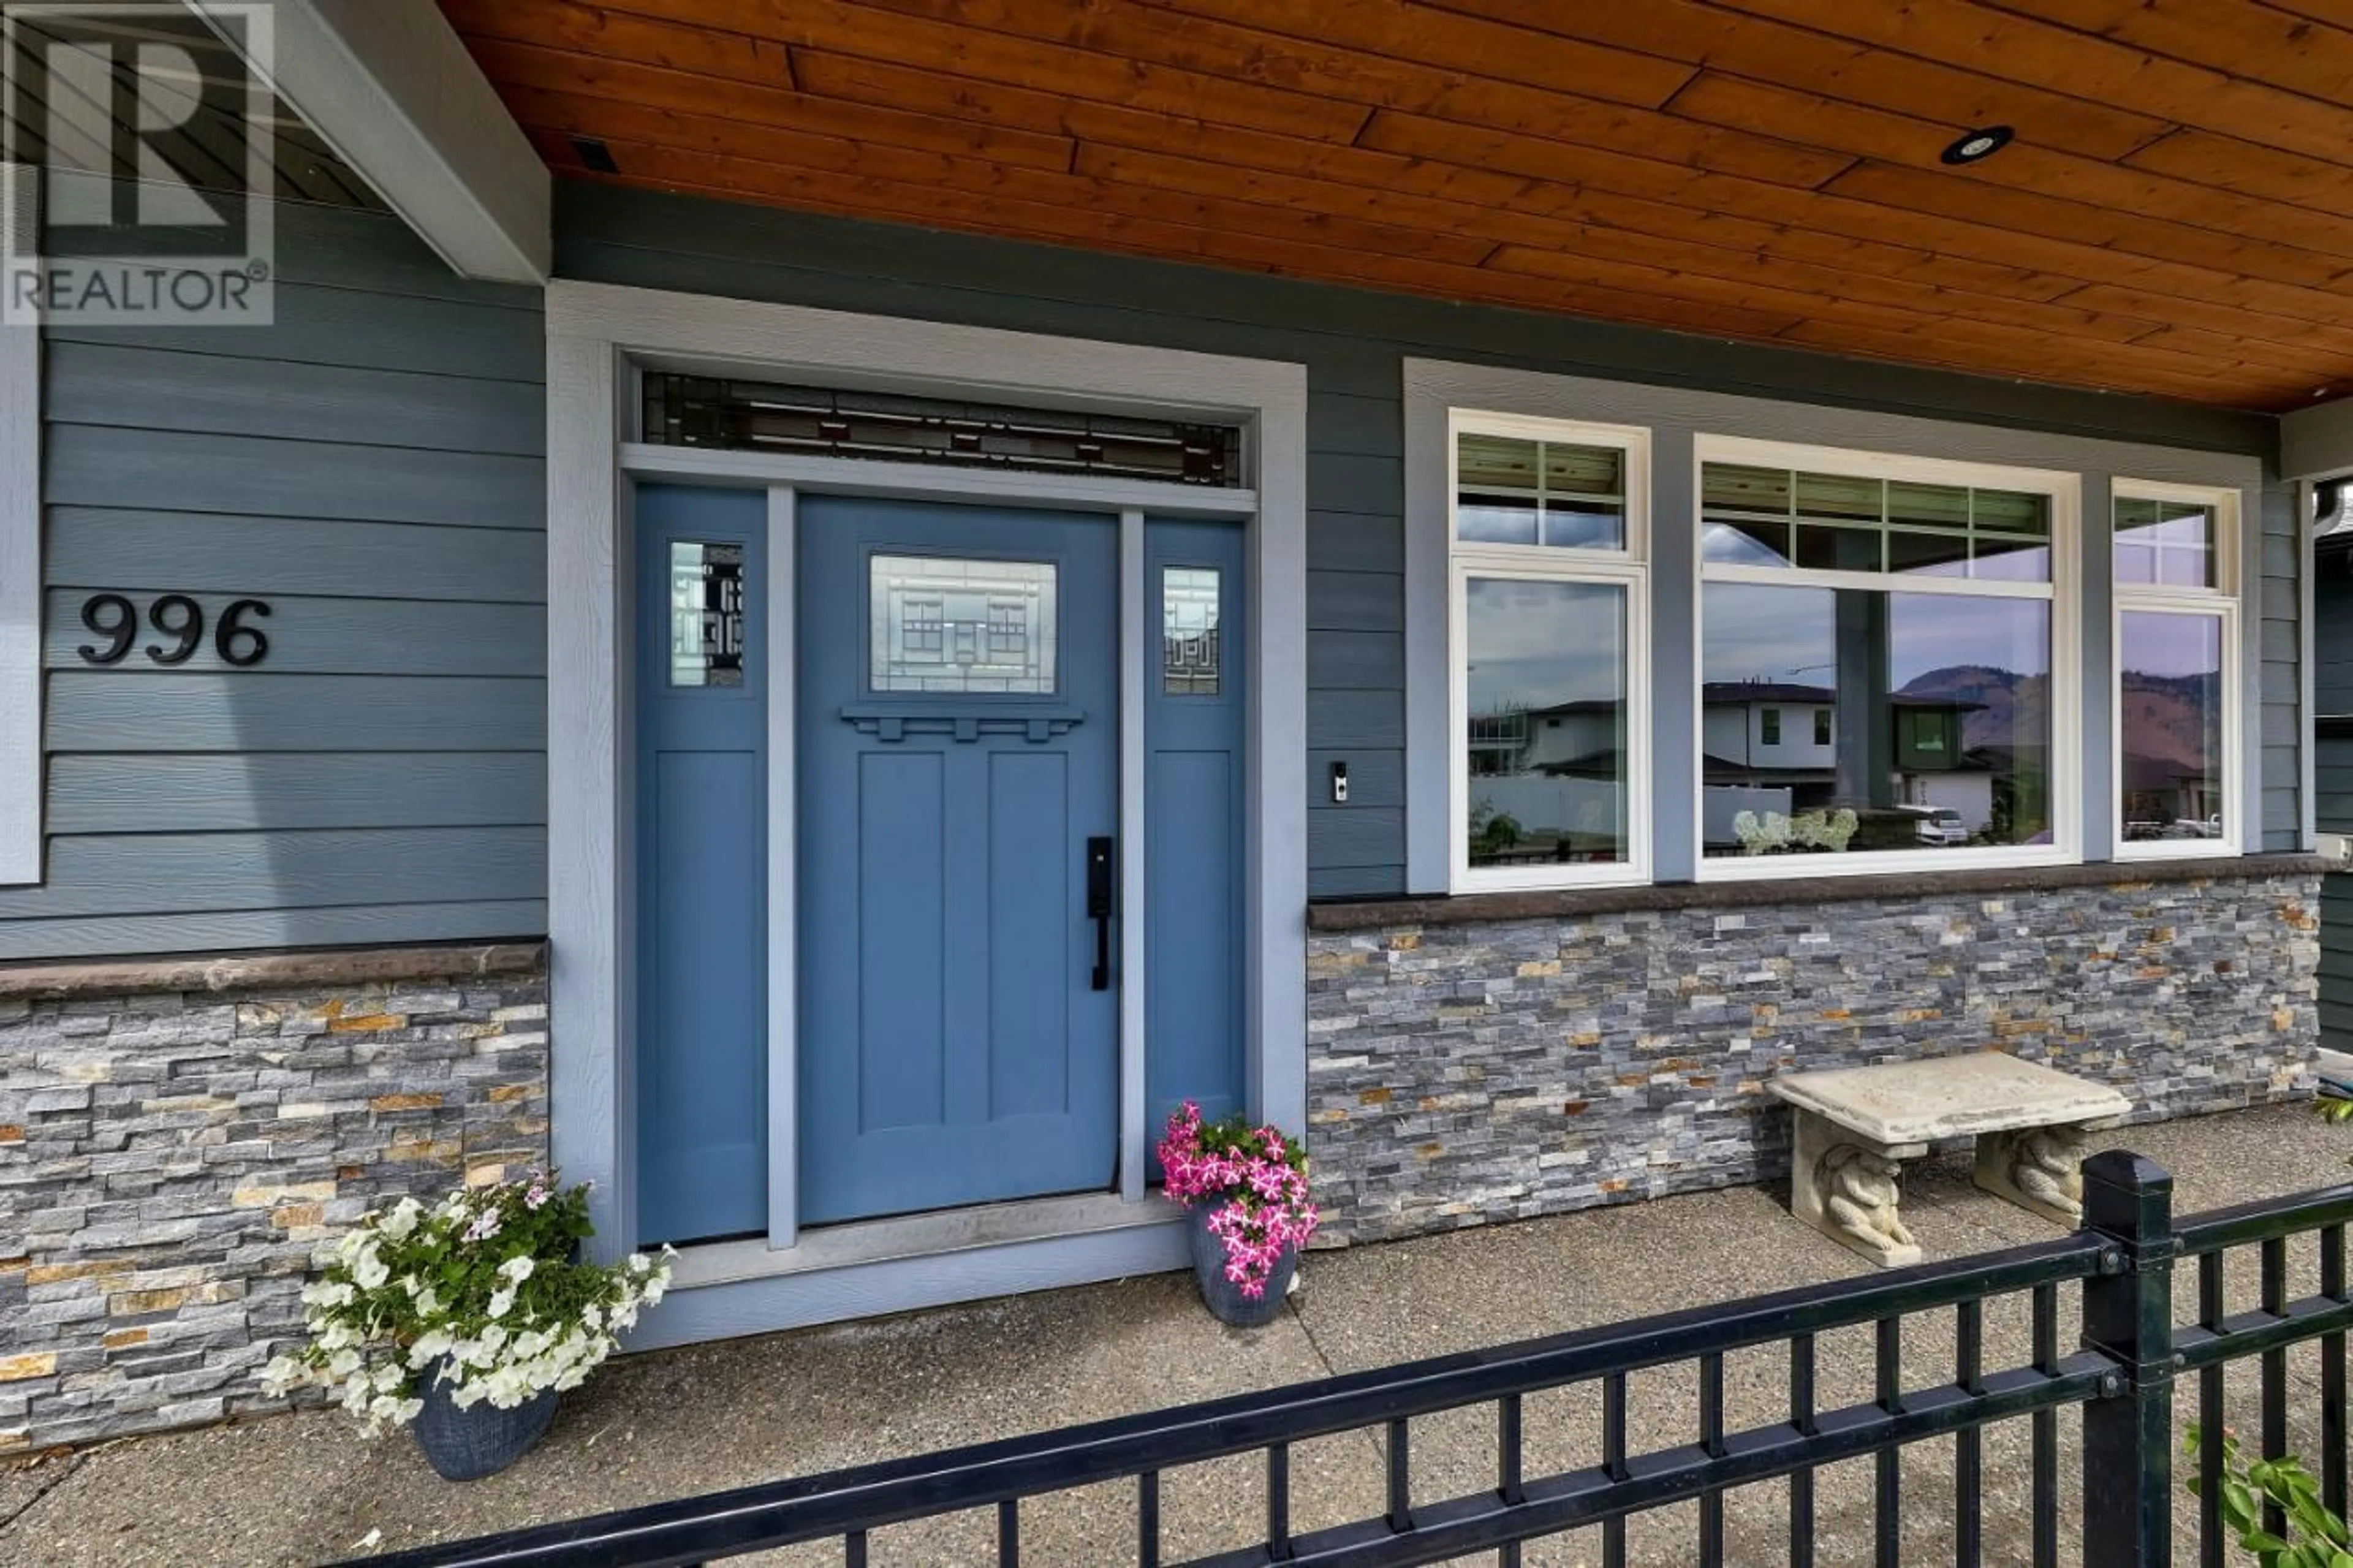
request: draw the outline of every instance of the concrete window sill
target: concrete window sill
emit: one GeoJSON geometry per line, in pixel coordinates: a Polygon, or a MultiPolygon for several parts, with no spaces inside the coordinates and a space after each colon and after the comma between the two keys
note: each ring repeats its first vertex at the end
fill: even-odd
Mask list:
{"type": "Polygon", "coordinates": [[[1668,884],[1602,889],[1556,889],[1316,902],[1308,907],[1309,930],[1321,934],[1398,927],[1562,918],[1638,910],[1677,910],[1935,897],[1940,895],[2025,893],[2076,887],[2255,879],[2320,875],[2332,866],[2315,855],[2272,855],[1896,873],[1879,875],[1668,884]]]}

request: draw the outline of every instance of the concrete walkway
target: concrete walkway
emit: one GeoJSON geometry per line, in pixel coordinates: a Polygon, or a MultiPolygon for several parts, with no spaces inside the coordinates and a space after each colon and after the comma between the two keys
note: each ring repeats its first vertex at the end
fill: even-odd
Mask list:
{"type": "MultiPolygon", "coordinates": [[[[1858,1274],[1862,1261],[1789,1218],[1774,1191],[1743,1188],[1312,1257],[1291,1311],[1255,1334],[1222,1330],[1199,1307],[1186,1276],[1161,1277],[626,1359],[568,1399],[543,1447],[506,1475],[460,1488],[438,1481],[406,1437],[364,1444],[333,1413],[313,1411],[117,1444],[0,1473],[0,1561],[12,1565],[289,1564],[319,1562],[1003,1436],[1858,1274]]],[[[2353,1129],[2328,1128],[2302,1108],[2274,1108],[2111,1134],[2175,1173],[2178,1213],[2346,1181],[2353,1129]]],[[[1905,1213],[1931,1260],[2051,1237],[2056,1229],[1969,1186],[1966,1157],[1944,1157],[1913,1169],[1905,1213]]],[[[1246,1458],[1171,1473],[1163,1483],[1167,1560],[1262,1540],[1263,1467],[1246,1458]]],[[[1025,1563],[1090,1564],[1133,1561],[1133,1489],[1094,1489],[1024,1506],[1025,1563]]],[[[1302,1447],[1293,1455],[1293,1527],[1303,1530],[1380,1512],[1382,1468],[1377,1433],[1353,1433],[1302,1447]]],[[[1413,1424],[1415,1494],[1434,1500],[1493,1484],[1493,1415],[1466,1412],[1413,1424]]],[[[1905,1562],[1950,1561],[1952,1444],[1922,1444],[1905,1455],[1905,1562]]],[[[2014,1422],[1987,1434],[1987,1562],[2023,1560],[2027,1485],[2027,1432],[2014,1422]]],[[[1597,1400],[1570,1389],[1526,1402],[1529,1475],[1598,1458],[1597,1400]]],[[[969,1517],[893,1529],[874,1539],[874,1563],[939,1568],[994,1563],[992,1519],[969,1517]]],[[[1821,1472],[1818,1562],[1868,1561],[1872,1467],[1861,1460],[1821,1472]]],[[[1691,1441],[1696,1415],[1688,1368],[1633,1378],[1629,1440],[1639,1449],[1691,1441]]],[[[1727,1497],[1727,1557],[1734,1563],[1785,1561],[1786,1488],[1769,1482],[1727,1497]]],[[[1727,1358],[1727,1419],[1734,1429],[1784,1418],[1787,1369],[1776,1352],[1727,1358]]],[[[1870,1398],[1871,1332],[1826,1335],[1819,1348],[1824,1405],[1870,1398]]],[[[1695,1509],[1689,1505],[1636,1521],[1630,1533],[1632,1561],[1687,1563],[1695,1509]]],[[[1950,1381],[1952,1317],[1916,1319],[1905,1344],[1907,1387],[1950,1381]]],[[[2016,1364],[2027,1352],[2024,1301],[1988,1308],[1988,1366],[2016,1364]]],[[[1590,1532],[1531,1547],[1530,1564],[1598,1563],[1590,1532]]],[[[2307,1347],[2293,1367],[2301,1415],[2314,1416],[2317,1353],[2307,1347]]],[[[2253,1368],[2232,1379],[2235,1424],[2253,1431],[2253,1368]]],[[[772,1562],[839,1563],[839,1547],[775,1554],[772,1562]]],[[[2252,1258],[2234,1271],[2233,1306],[2252,1305],[2252,1258]]],[[[2062,1520],[2073,1534],[2072,1458],[2065,1458],[2062,1520]]],[[[2062,1348],[2073,1347],[2075,1303],[2063,1301],[2062,1348]]],[[[2297,1291],[2312,1289],[2308,1247],[2294,1262],[2297,1291]]],[[[2195,1308],[2185,1270],[2178,1316],[2195,1308]]]]}

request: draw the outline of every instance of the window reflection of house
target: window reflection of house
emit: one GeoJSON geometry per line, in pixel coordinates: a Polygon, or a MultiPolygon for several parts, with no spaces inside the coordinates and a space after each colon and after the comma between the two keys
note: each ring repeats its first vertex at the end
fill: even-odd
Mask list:
{"type": "Polygon", "coordinates": [[[1590,699],[1469,718],[1467,743],[1471,792],[1472,864],[1498,866],[1567,861],[1614,853],[1623,831],[1626,705],[1615,699],[1590,699]]]}
{"type": "MultiPolygon", "coordinates": [[[[1971,836],[1983,831],[1997,819],[1997,758],[1967,744],[1967,718],[1987,705],[1957,698],[1897,692],[1887,700],[1885,797],[1857,801],[1842,797],[1839,788],[1839,694],[1834,688],[1807,683],[1759,680],[1709,682],[1703,686],[1703,784],[1710,794],[1703,816],[1710,844],[1736,843],[1731,822],[1740,811],[1794,813],[1851,805],[1863,811],[1909,805],[1950,808],[1971,836]]],[[[1890,829],[1900,840],[1909,828],[1899,821],[1890,829]]]]}

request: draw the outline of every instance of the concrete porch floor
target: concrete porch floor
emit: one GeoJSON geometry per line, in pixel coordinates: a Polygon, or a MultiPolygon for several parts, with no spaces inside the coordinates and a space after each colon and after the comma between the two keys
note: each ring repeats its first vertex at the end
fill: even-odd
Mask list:
{"type": "MultiPolygon", "coordinates": [[[[311,1411],[118,1443],[0,1472],[0,1561],[21,1566],[316,1563],[1082,1422],[1859,1274],[1862,1260],[1789,1218],[1776,1190],[1734,1189],[1310,1257],[1303,1288],[1276,1324],[1251,1334],[1221,1329],[1199,1308],[1187,1276],[1163,1276],[633,1357],[612,1364],[565,1404],[542,1448],[507,1474],[465,1487],[439,1482],[406,1437],[364,1444],[334,1412],[311,1411]]],[[[2326,1127],[2305,1107],[2281,1107],[2118,1131],[2105,1141],[2150,1156],[2175,1174],[2177,1214],[2347,1181],[2353,1130],[2326,1127]]],[[[1966,1156],[1944,1156],[1910,1168],[1905,1213],[1931,1260],[2048,1237],[2054,1227],[1970,1187],[1966,1156]]],[[[1262,1538],[1263,1465],[1249,1456],[1164,1477],[1164,1554],[1170,1561],[1262,1538]]],[[[1090,1564],[1134,1562],[1132,1488],[1092,1489],[1024,1505],[1025,1563],[1090,1564]]],[[[1383,1462],[1377,1431],[1303,1444],[1293,1455],[1293,1522],[1302,1531],[1380,1512],[1383,1462]]],[[[1474,1410],[1412,1424],[1415,1495],[1435,1499],[1493,1484],[1493,1413],[1474,1410]]],[[[1986,1561],[2023,1561],[2027,1538],[2028,1434],[2016,1421],[1986,1434],[1986,1561]]],[[[1905,1562],[1950,1561],[1953,1447],[1941,1440],[1905,1451],[1905,1562]]],[[[1569,1389],[1526,1401],[1527,1475],[1593,1462],[1599,1449],[1598,1398],[1569,1389]]],[[[972,1515],[895,1528],[874,1537],[873,1562],[928,1568],[994,1563],[994,1518],[972,1515]]],[[[1818,1562],[1869,1561],[1873,1466],[1862,1460],[1822,1470],[1818,1482],[1818,1562]]],[[[1690,1440],[1697,1415],[1689,1368],[1632,1379],[1629,1441],[1639,1451],[1690,1440]]],[[[1727,1560],[1741,1563],[1785,1561],[1787,1488],[1774,1481],[1727,1495],[1727,1560]]],[[[1726,1418],[1733,1430],[1785,1417],[1785,1362],[1763,1349],[1726,1359],[1726,1418]]],[[[1819,1378],[1824,1408],[1871,1397],[1872,1337],[1866,1327],[1822,1338],[1819,1378]]],[[[1913,1320],[1904,1345],[1907,1387],[1948,1382],[1953,1329],[1948,1312],[1913,1320]]],[[[1690,1562],[1695,1504],[1638,1519],[1629,1531],[1631,1561],[1690,1562]]],[[[2017,1365],[2028,1354],[2025,1301],[1988,1305],[1986,1365],[2017,1365]]],[[[2296,1442],[2309,1458],[2317,1446],[2317,1350],[2307,1345],[2291,1362],[2296,1442]]],[[[2074,1414],[2062,1415],[2062,1557],[2074,1557],[2074,1414]]],[[[1598,1563],[1599,1537],[1588,1531],[1531,1546],[1529,1564],[1598,1563]]],[[[2253,1432],[2255,1371],[2250,1363],[2230,1379],[2232,1423],[2253,1432]]],[[[2253,1258],[2233,1263],[2232,1307],[2253,1304],[2253,1258]]],[[[798,1549],[757,1561],[838,1564],[839,1546],[798,1549]]],[[[2314,1289],[2315,1248],[2292,1254],[2291,1291],[2314,1289]]],[[[2177,1320],[2194,1314],[2194,1270],[2177,1277],[2177,1320]]],[[[2062,1300],[2061,1348],[2074,1346],[2076,1301],[2062,1300]]],[[[2194,1554],[2185,1506],[2176,1561],[2194,1554]]],[[[2194,1388],[2177,1392],[2178,1421],[2194,1414],[2194,1388]]]]}

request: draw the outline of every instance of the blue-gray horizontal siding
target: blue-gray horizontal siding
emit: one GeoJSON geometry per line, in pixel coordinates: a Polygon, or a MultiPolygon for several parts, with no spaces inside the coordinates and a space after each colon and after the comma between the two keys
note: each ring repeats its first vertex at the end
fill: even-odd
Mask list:
{"type": "MultiPolygon", "coordinates": [[[[1423,355],[2242,454],[2270,455],[2276,438],[2271,420],[2180,405],[2059,390],[1595,322],[698,200],[560,184],[558,190],[558,271],[566,278],[1303,363],[1308,369],[1309,890],[1316,898],[1404,892],[1402,358],[1423,355]],[[1329,765],[1351,765],[1351,803],[1329,802],[1329,765]]],[[[2264,749],[2267,845],[2293,847],[2296,756],[2293,704],[2273,716],[2268,700],[2275,688],[2292,697],[2296,640],[2290,597],[2288,622],[2264,622],[2266,733],[2283,737],[2264,749]]]]}
{"type": "Polygon", "coordinates": [[[259,329],[58,328],[47,332],[44,364],[46,877],[38,886],[0,889],[0,959],[531,935],[545,930],[543,327],[537,292],[462,282],[394,219],[289,206],[280,210],[278,322],[259,329]],[[80,618],[92,595],[120,592],[143,607],[163,593],[193,594],[216,616],[235,597],[266,598],[267,661],[242,671],[225,665],[208,635],[179,667],[158,666],[142,650],[172,640],[143,626],[126,659],[96,668],[79,650],[105,644],[80,618]]]}
{"type": "Polygon", "coordinates": [[[2308,569],[2296,508],[2298,491],[2293,484],[2273,484],[2264,489],[2256,550],[2257,591],[2247,613],[2260,617],[2261,769],[2263,848],[2292,851],[2304,847],[2302,748],[2310,733],[2310,716],[2304,709],[2302,616],[2303,574],[2308,569]]]}

